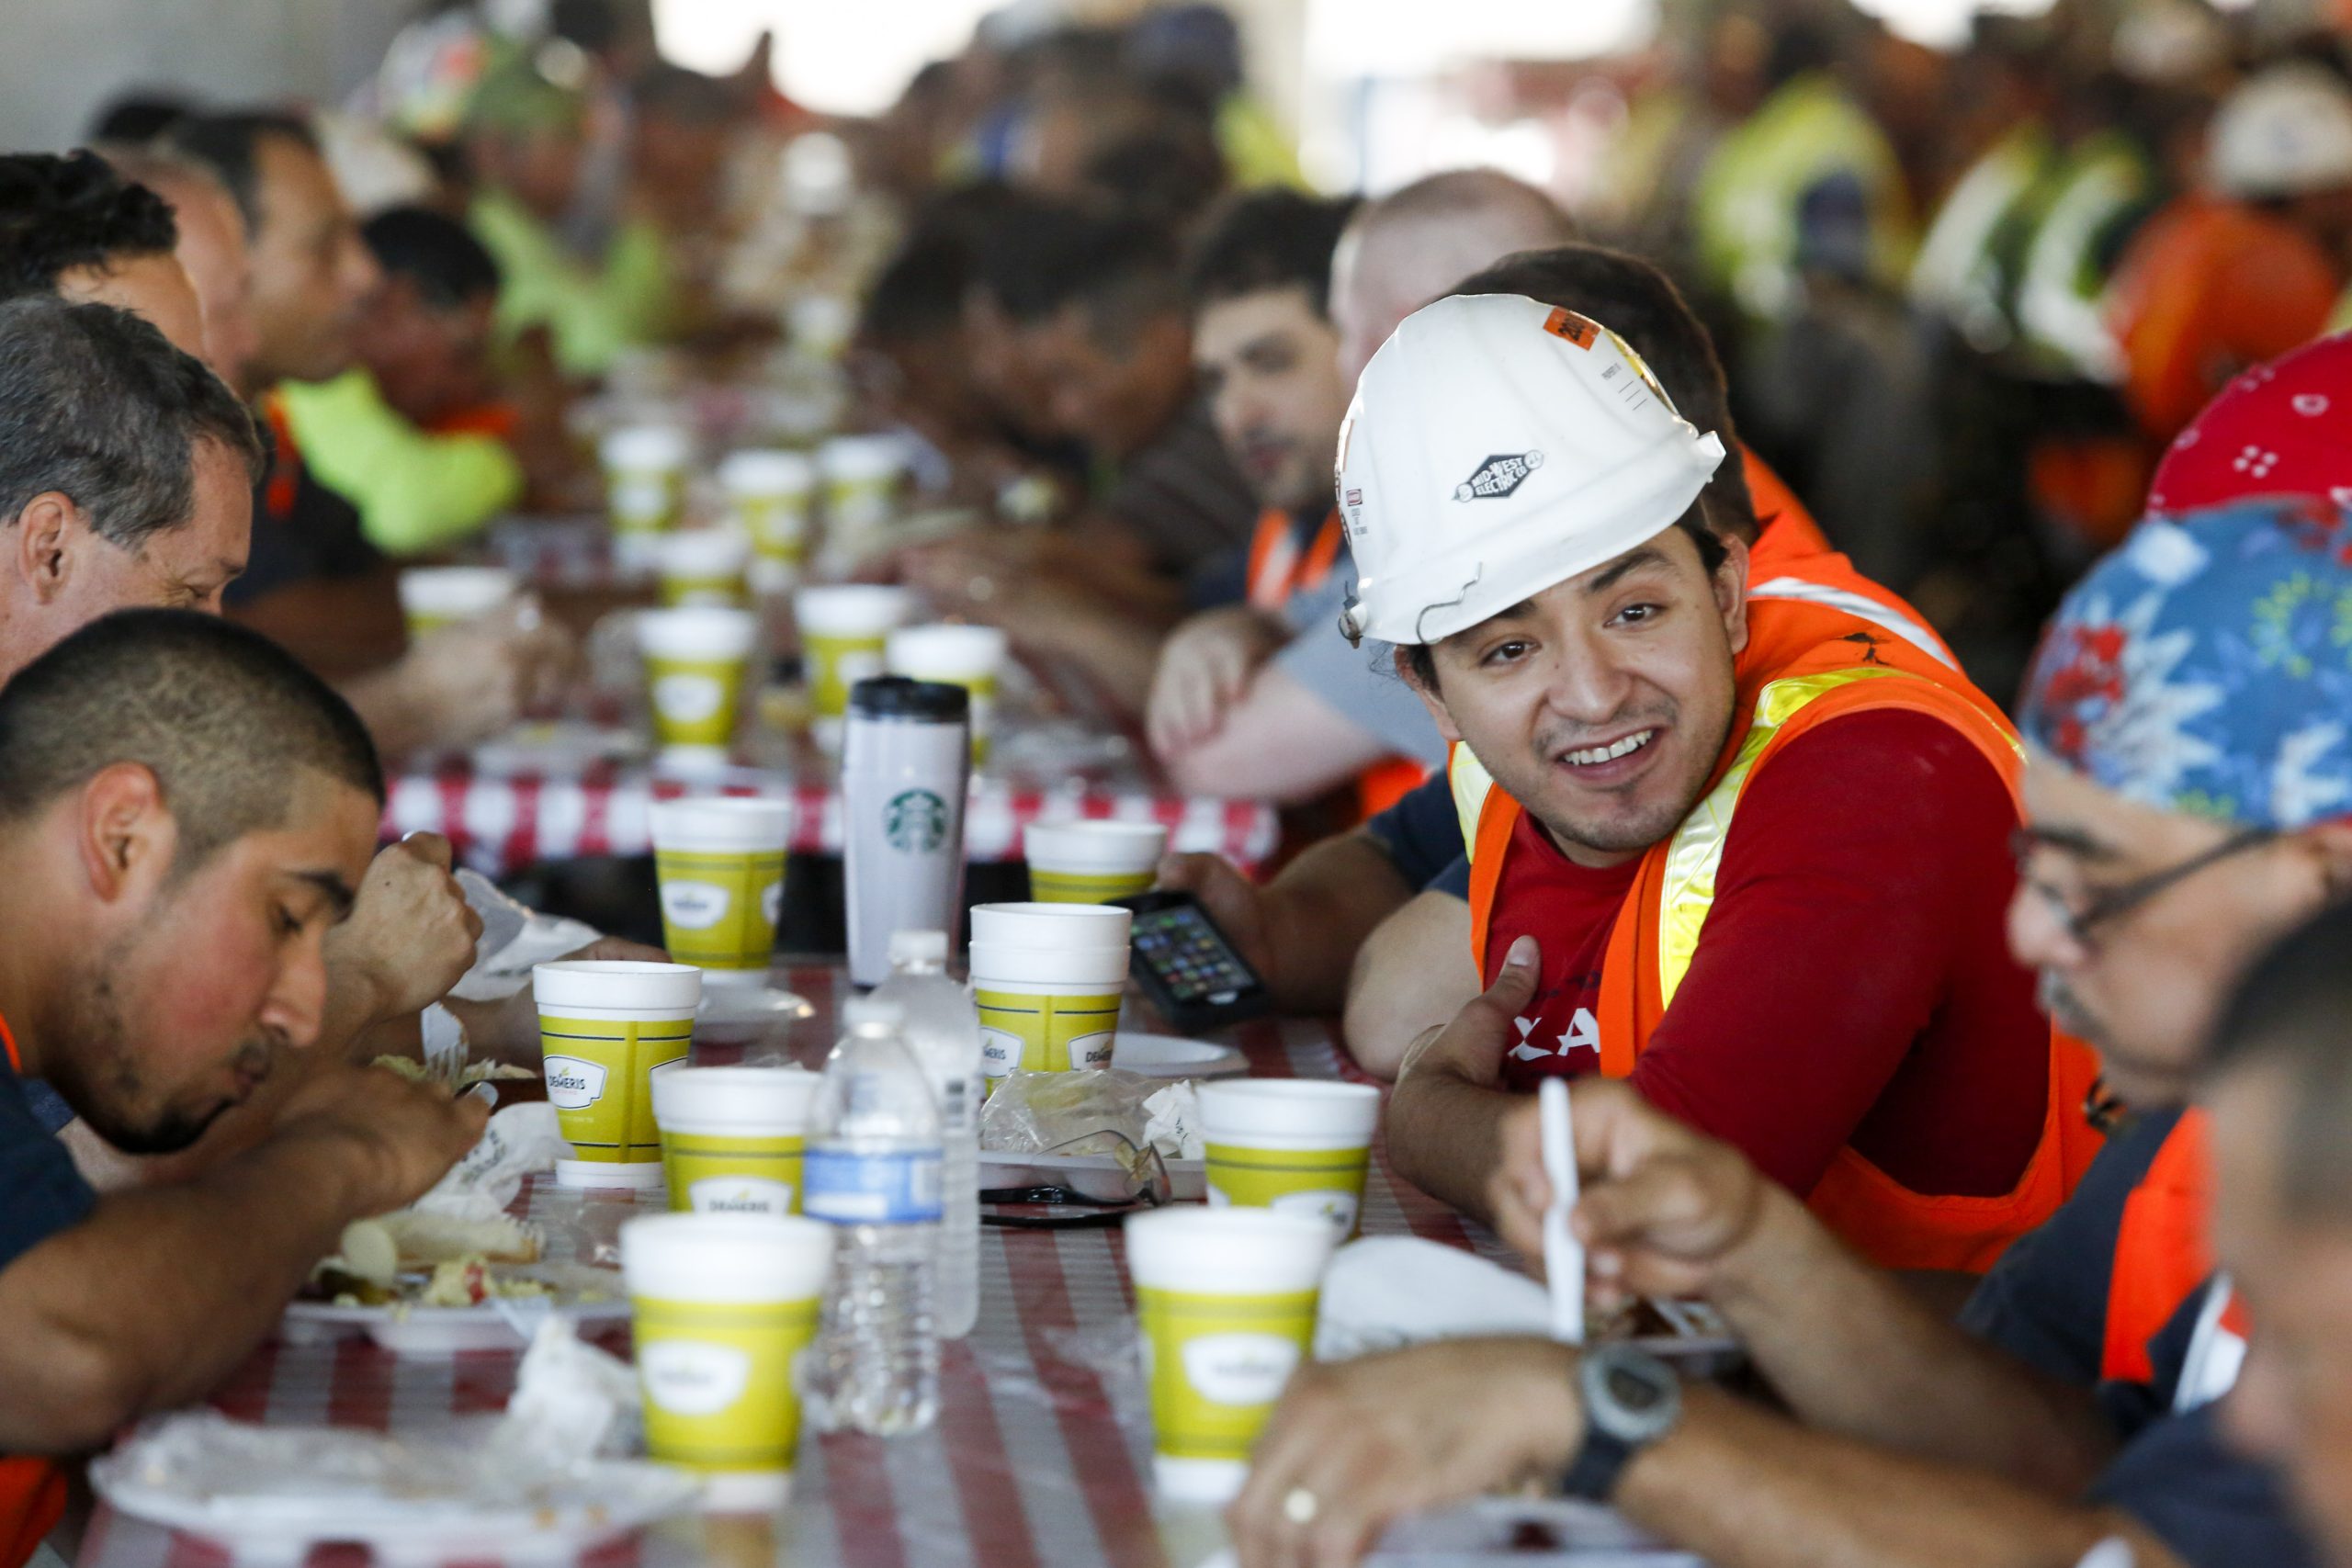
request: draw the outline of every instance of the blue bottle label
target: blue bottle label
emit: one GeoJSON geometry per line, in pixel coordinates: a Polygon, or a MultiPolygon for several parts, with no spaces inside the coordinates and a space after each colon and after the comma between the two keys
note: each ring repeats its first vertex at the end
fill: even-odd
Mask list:
{"type": "Polygon", "coordinates": [[[934,1223],[942,1216],[942,1155],[938,1149],[887,1153],[866,1153],[813,1147],[805,1154],[803,1211],[808,1216],[838,1224],[883,1224],[934,1223]]]}

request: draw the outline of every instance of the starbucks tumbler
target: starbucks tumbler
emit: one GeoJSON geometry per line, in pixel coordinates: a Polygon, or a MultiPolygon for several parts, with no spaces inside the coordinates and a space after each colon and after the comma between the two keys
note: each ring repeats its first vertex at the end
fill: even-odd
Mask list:
{"type": "Polygon", "coordinates": [[[856,986],[876,986],[889,976],[889,940],[896,931],[944,931],[954,944],[962,901],[964,818],[969,765],[968,693],[961,686],[883,677],[858,682],[851,692],[842,773],[846,908],[851,978],[856,986]]]}

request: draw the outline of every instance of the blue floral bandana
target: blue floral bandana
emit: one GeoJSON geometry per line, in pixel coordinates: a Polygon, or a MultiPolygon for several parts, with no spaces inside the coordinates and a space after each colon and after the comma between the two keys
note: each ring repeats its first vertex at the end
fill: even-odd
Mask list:
{"type": "Polygon", "coordinates": [[[2305,500],[2242,503],[2144,522],[2070,592],[2046,632],[2026,684],[2020,728],[2030,741],[2098,784],[2146,805],[2283,830],[2352,813],[2352,508],[2305,500]]]}

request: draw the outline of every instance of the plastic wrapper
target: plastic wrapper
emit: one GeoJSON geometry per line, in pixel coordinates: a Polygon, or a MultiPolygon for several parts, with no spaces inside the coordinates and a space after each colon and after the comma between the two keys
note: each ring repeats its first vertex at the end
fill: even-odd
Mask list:
{"type": "Polygon", "coordinates": [[[980,1147],[990,1153],[1121,1156],[1157,1145],[1163,1158],[1200,1157],[1197,1144],[1189,1153],[1176,1144],[1185,1127],[1197,1127],[1197,1109],[1185,1107],[1191,1086],[1113,1068],[1013,1073],[1001,1081],[983,1110],[979,1130],[980,1147]],[[1172,1139],[1161,1147],[1155,1134],[1172,1139]]]}
{"type": "Polygon", "coordinates": [[[503,1214],[517,1198],[528,1175],[552,1170],[556,1160],[570,1157],[571,1148],[561,1135],[555,1107],[544,1100],[512,1105],[492,1115],[479,1142],[439,1182],[412,1206],[416,1213],[462,1219],[489,1219],[503,1214]]]}
{"type": "Polygon", "coordinates": [[[599,932],[579,921],[540,914],[505,895],[490,881],[469,868],[455,874],[467,902],[483,921],[483,933],[477,942],[475,964],[452,989],[452,994],[465,1000],[482,1002],[503,1000],[528,986],[534,964],[558,959],[596,940],[599,932]]]}
{"type": "Polygon", "coordinates": [[[637,1375],[630,1364],[580,1339],[573,1325],[560,1314],[550,1314],[540,1324],[518,1366],[515,1387],[506,1412],[486,1446],[492,1455],[517,1465],[576,1466],[595,1458],[628,1456],[641,1446],[641,1395],[637,1375]]]}

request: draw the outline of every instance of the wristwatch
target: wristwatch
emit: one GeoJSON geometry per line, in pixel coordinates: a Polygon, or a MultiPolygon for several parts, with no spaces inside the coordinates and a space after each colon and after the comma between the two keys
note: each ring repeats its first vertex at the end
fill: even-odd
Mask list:
{"type": "Polygon", "coordinates": [[[1623,1344],[1602,1346],[1585,1351],[1579,1361],[1577,1380],[1586,1418],[1582,1448],[1562,1479],[1562,1490],[1568,1495],[1596,1501],[1609,1500],[1623,1470],[1641,1450],[1667,1436],[1678,1423],[1681,1409],[1680,1383],[1674,1371],[1657,1357],[1623,1344]]]}

